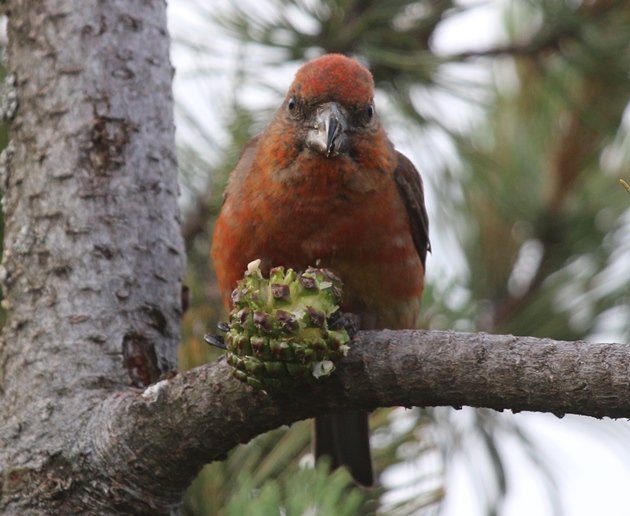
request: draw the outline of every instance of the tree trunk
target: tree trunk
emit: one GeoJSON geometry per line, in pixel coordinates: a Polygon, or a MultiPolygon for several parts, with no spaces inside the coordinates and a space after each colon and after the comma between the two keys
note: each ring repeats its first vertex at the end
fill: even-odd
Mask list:
{"type": "MultiPolygon", "coordinates": [[[[164,1],[44,0],[35,4],[29,0],[10,0],[5,8],[9,17],[8,71],[17,93],[18,108],[10,124],[12,143],[6,153],[4,175],[5,250],[1,273],[8,319],[0,348],[0,444],[1,513],[22,514],[33,511],[68,513],[70,495],[80,481],[73,473],[79,463],[93,460],[94,447],[78,446],[94,409],[108,394],[131,386],[146,386],[176,366],[184,256],[179,229],[171,77],[164,1]]],[[[108,489],[128,489],[110,481],[108,489]]]]}

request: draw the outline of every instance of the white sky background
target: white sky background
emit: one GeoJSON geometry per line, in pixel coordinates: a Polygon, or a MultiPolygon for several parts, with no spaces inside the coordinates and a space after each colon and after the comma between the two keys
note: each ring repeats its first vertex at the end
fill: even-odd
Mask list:
{"type": "MultiPolygon", "coordinates": [[[[597,421],[591,418],[568,416],[562,419],[546,414],[523,413],[515,416],[554,466],[554,472],[567,516],[630,515],[630,425],[624,421],[597,421]]],[[[200,62],[200,55],[189,52],[180,45],[173,45],[172,57],[176,72],[174,87],[176,102],[184,106],[206,130],[214,132],[219,144],[227,138],[222,129],[222,117],[227,115],[226,107],[233,99],[233,85],[238,73],[239,60],[255,64],[257,55],[240,56],[238,46],[216,33],[208,33],[207,23],[200,19],[191,1],[176,0],[169,3],[169,26],[174,39],[183,38],[210,45],[215,50],[200,62]],[[195,74],[200,65],[209,73],[195,74]]],[[[523,456],[522,449],[514,440],[504,439],[500,447],[508,458],[509,495],[500,516],[555,516],[540,478],[530,463],[523,456]]],[[[498,6],[503,2],[497,0],[443,25],[437,33],[435,44],[443,53],[489,48],[501,40],[501,23],[498,6]]],[[[452,153],[448,143],[438,135],[425,135],[422,142],[403,131],[396,131],[394,125],[388,127],[391,138],[399,149],[412,156],[423,172],[424,180],[428,183],[427,202],[430,209],[432,203],[430,171],[439,165],[430,161],[441,154],[446,161],[452,153]],[[423,152],[423,146],[431,148],[432,152],[423,152]]],[[[470,480],[470,465],[460,464],[450,470],[446,483],[448,491],[444,511],[445,516],[485,516],[477,502],[476,486],[470,480]]],[[[440,261],[439,256],[459,256],[455,237],[447,231],[432,232],[433,253],[429,265],[429,273],[437,277],[455,278],[465,273],[463,260],[440,261]]],[[[219,153],[179,113],[176,121],[179,141],[191,142],[211,162],[219,153]]],[[[456,112],[446,103],[442,105],[436,104],[437,115],[451,119],[454,124],[470,124],[475,116],[474,107],[457,106],[456,112]]],[[[275,93],[254,87],[240,93],[248,105],[266,106],[275,99],[275,93]]],[[[280,89],[287,88],[298,65],[292,63],[283,70],[274,69],[273,77],[267,70],[261,70],[266,80],[270,79],[280,89]]],[[[603,327],[598,337],[614,340],[621,335],[610,328],[619,325],[619,317],[610,315],[610,327],[603,327]]],[[[228,0],[200,1],[216,12],[231,5],[228,0]]],[[[239,4],[245,4],[264,13],[264,3],[248,1],[239,4]]],[[[627,265],[615,278],[627,276],[629,272],[627,265]]],[[[630,231],[628,231],[625,248],[630,250],[630,231]]],[[[206,178],[199,177],[196,182],[201,186],[206,178]]]]}

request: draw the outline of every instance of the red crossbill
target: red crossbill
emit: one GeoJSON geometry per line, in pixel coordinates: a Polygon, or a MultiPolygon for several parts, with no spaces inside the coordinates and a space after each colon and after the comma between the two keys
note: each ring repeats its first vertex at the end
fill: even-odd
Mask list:
{"type": "MultiPolygon", "coordinates": [[[[329,54],[309,62],[299,69],[283,103],[266,129],[247,144],[229,180],[223,205],[215,227],[211,254],[226,308],[230,308],[230,294],[251,260],[260,259],[263,272],[280,265],[300,270],[316,264],[331,270],[342,279],[344,286],[343,311],[358,314],[361,329],[406,329],[415,327],[423,291],[426,254],[429,249],[428,224],[421,177],[408,158],[394,149],[383,128],[374,106],[374,83],[370,72],[357,61],[338,54],[329,54]]],[[[351,411],[315,418],[315,456],[331,456],[333,467],[346,465],[357,482],[366,485],[373,484],[367,412],[351,411]]]]}

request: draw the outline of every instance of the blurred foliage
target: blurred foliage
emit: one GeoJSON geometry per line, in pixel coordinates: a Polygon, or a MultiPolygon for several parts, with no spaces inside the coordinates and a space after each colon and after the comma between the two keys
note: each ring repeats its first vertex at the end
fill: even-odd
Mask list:
{"type": "MultiPolygon", "coordinates": [[[[222,103],[210,124],[183,99],[178,108],[180,122],[202,138],[181,140],[180,164],[186,197],[184,231],[189,257],[188,280],[193,300],[184,320],[184,344],[179,355],[182,368],[193,367],[219,356],[201,341],[223,315],[208,255],[213,221],[221,204],[221,191],[243,145],[270,117],[299,63],[328,51],[354,55],[370,66],[378,88],[378,107],[394,142],[410,145],[413,160],[421,167],[427,188],[434,247],[424,299],[424,326],[433,328],[509,333],[566,339],[603,338],[630,341],[630,209],[627,195],[617,179],[630,176],[630,115],[627,107],[630,94],[630,4],[617,0],[566,0],[463,2],[436,0],[265,0],[228,5],[189,0],[189,7],[211,38],[184,31],[174,33],[175,47],[194,55],[198,62],[187,73],[201,84],[209,101],[222,103]],[[494,9],[501,23],[494,46],[447,52],[436,44],[441,29],[454,22],[475,33],[474,17],[465,17],[477,9],[494,9]]],[[[437,512],[444,493],[443,479],[453,461],[464,460],[479,494],[479,505],[488,514],[498,514],[514,479],[507,474],[501,439],[515,437],[544,480],[556,515],[561,512],[551,470],[515,418],[487,410],[381,409],[372,414],[374,463],[381,482],[376,489],[358,493],[341,473],[326,480],[323,469],[310,470],[300,466],[309,448],[309,424],[301,423],[263,435],[231,452],[226,460],[208,465],[188,492],[186,507],[189,515],[246,513],[265,514],[263,507],[285,507],[285,514],[309,514],[308,495],[321,503],[321,514],[340,514],[361,504],[360,513],[413,514],[437,512]]]]}
{"type": "Polygon", "coordinates": [[[215,506],[211,513],[209,509],[213,502],[202,507],[185,506],[185,512],[192,514],[204,512],[222,516],[240,516],[254,514],[258,516],[276,516],[281,513],[290,516],[300,516],[310,514],[353,516],[357,515],[363,503],[364,494],[355,488],[349,475],[343,469],[330,473],[328,465],[322,461],[314,468],[299,468],[290,476],[284,479],[273,478],[264,482],[254,479],[247,470],[241,471],[236,480],[240,489],[231,493],[224,506],[215,506]]]}

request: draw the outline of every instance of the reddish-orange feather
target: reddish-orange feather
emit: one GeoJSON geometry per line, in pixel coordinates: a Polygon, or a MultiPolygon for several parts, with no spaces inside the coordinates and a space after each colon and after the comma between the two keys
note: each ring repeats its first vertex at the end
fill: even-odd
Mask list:
{"type": "Polygon", "coordinates": [[[290,91],[294,92],[307,99],[331,99],[342,100],[349,104],[367,104],[371,102],[374,94],[374,83],[371,73],[356,61],[340,54],[329,54],[303,65],[298,71],[290,91]]]}
{"type": "MultiPolygon", "coordinates": [[[[296,127],[278,116],[261,136],[247,181],[248,187],[239,189],[239,202],[232,201],[230,222],[219,218],[215,232],[215,242],[222,242],[221,263],[216,263],[221,290],[226,294],[242,275],[248,260],[263,257],[266,266],[282,265],[301,268],[321,258],[324,265],[336,269],[351,291],[356,290],[346,309],[361,309],[354,302],[376,305],[401,303],[420,297],[423,287],[423,269],[412,239],[408,216],[392,176],[397,162],[396,154],[383,129],[354,140],[354,157],[327,158],[302,152],[297,143],[296,127]]],[[[309,100],[333,99],[344,104],[363,104],[373,101],[373,80],[370,72],[356,61],[338,54],[330,54],[305,64],[297,73],[289,94],[299,93],[309,100]]]]}
{"type": "MultiPolygon", "coordinates": [[[[230,302],[229,294],[250,260],[261,258],[264,270],[277,265],[299,269],[315,264],[332,269],[344,282],[342,310],[360,314],[362,328],[411,328],[415,326],[423,287],[423,249],[415,247],[412,225],[422,213],[408,213],[406,192],[399,191],[399,173],[408,173],[407,162],[398,163],[399,157],[377,121],[351,132],[351,149],[343,155],[324,156],[304,145],[305,121],[288,114],[290,96],[299,96],[311,106],[334,100],[352,113],[372,102],[374,84],[370,73],[357,62],[340,55],[328,55],[306,64],[298,72],[284,104],[262,135],[248,146],[230,180],[227,198],[216,225],[212,253],[220,286],[227,308],[230,302]]],[[[372,484],[372,469],[370,464],[367,414],[335,415],[316,423],[317,433],[316,456],[333,455],[335,464],[347,464],[356,480],[366,485],[372,484]]]]}

